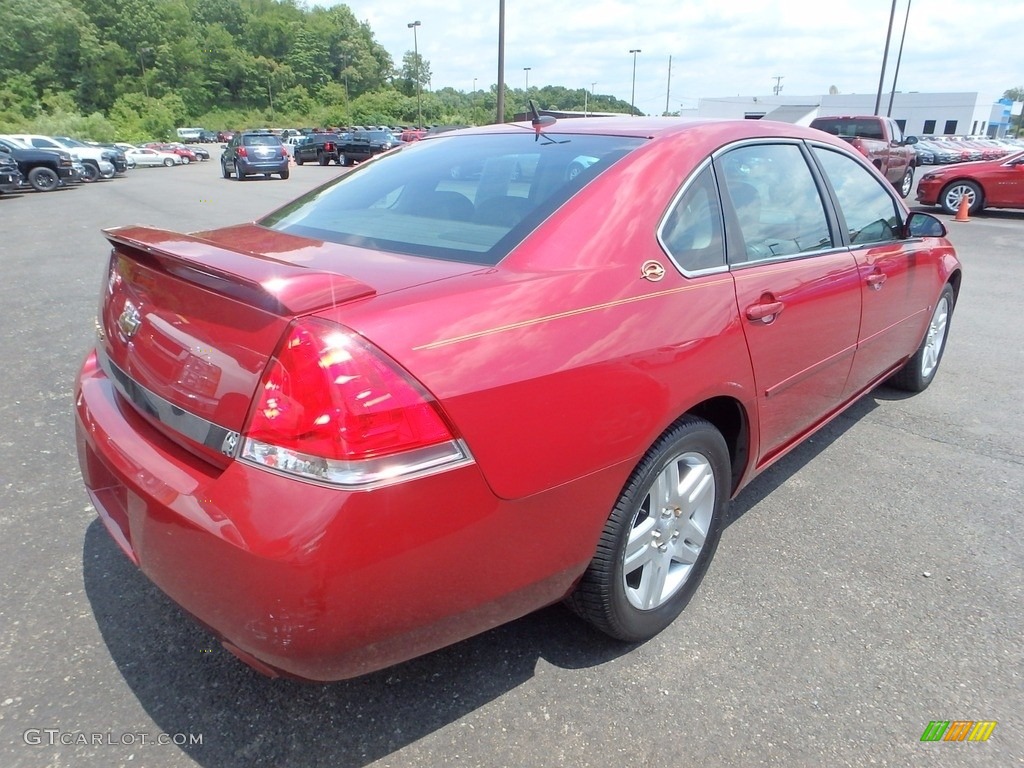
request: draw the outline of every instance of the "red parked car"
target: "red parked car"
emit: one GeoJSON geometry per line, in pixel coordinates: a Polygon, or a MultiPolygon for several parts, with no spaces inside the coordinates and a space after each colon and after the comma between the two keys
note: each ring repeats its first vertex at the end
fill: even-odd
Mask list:
{"type": "Polygon", "coordinates": [[[353,677],[438,648],[560,600],[611,637],[638,642],[664,629],[691,599],[716,549],[729,500],[762,471],[883,381],[916,392],[928,387],[942,358],[962,271],[938,218],[908,209],[884,178],[844,142],[815,130],[772,122],[604,118],[492,126],[430,137],[368,162],[256,222],[188,235],[138,226],[114,229],[95,348],[85,361],[76,386],[77,444],[85,485],[109,533],[145,574],[221,639],[229,650],[262,672],[324,681],[353,677]]]}
{"type": "Polygon", "coordinates": [[[926,205],[939,205],[947,214],[957,214],[962,200],[967,200],[969,214],[975,214],[986,208],[1024,208],[1024,152],[1018,152],[997,160],[973,162],[948,166],[929,171],[919,181],[916,200],[926,205]]]}
{"type": "Polygon", "coordinates": [[[191,149],[181,144],[153,142],[143,145],[147,148],[154,149],[159,151],[168,152],[175,154],[182,158],[182,163],[185,164],[198,161],[198,155],[191,149]]]}

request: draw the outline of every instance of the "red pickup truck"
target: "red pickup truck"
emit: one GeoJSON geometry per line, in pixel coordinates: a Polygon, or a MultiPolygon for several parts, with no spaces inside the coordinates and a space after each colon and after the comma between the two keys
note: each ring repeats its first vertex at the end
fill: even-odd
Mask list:
{"type": "Polygon", "coordinates": [[[916,153],[912,146],[919,140],[914,136],[905,136],[897,123],[889,117],[879,116],[828,116],[815,118],[810,126],[844,139],[871,161],[906,199],[913,187],[914,169],[917,163],[916,153]]]}

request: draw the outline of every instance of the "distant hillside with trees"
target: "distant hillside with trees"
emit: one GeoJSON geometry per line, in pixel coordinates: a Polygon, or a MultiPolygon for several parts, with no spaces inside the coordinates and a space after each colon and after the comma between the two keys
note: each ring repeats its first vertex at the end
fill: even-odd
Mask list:
{"type": "MultiPolygon", "coordinates": [[[[398,69],[366,22],[359,22],[347,5],[303,7],[294,0],[1,0],[0,5],[0,132],[34,132],[77,135],[100,140],[137,140],[172,136],[175,127],[193,125],[214,129],[266,126],[319,126],[361,124],[413,125],[417,120],[416,75],[423,89],[422,110],[425,124],[480,124],[494,122],[497,99],[495,87],[468,93],[449,88],[429,92],[430,62],[407,51],[398,69]]],[[[571,110],[591,110],[629,112],[629,103],[604,95],[588,96],[584,90],[552,86],[530,89],[529,94],[539,106],[571,110]]],[[[506,89],[506,120],[523,109],[527,94],[521,89],[506,89]]]]}

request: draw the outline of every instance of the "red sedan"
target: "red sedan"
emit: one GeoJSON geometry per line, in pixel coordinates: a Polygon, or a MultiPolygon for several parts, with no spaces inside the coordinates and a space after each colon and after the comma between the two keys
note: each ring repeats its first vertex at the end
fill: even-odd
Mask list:
{"type": "Polygon", "coordinates": [[[959,164],[932,170],[920,178],[916,199],[924,205],[939,205],[947,214],[957,214],[962,201],[967,200],[969,214],[975,214],[986,208],[1024,208],[1024,152],[1018,152],[1000,159],[959,164]]]}
{"type": "Polygon", "coordinates": [[[372,160],[254,223],[188,235],[135,226],[106,231],[112,246],[94,349],[84,363],[76,388],[77,444],[85,485],[109,533],[144,573],[248,663],[265,673],[328,681],[359,675],[444,646],[559,601],[614,638],[638,642],[665,629],[690,600],[715,552],[729,499],[766,468],[883,381],[917,392],[929,386],[942,358],[962,271],[939,219],[909,212],[886,180],[843,142],[814,130],[772,122],[604,118],[491,126],[429,138],[372,160]]]}
{"type": "Polygon", "coordinates": [[[198,158],[197,154],[191,149],[179,144],[173,144],[154,142],[143,146],[160,151],[173,153],[181,157],[183,165],[192,162],[196,162],[198,158]]]}

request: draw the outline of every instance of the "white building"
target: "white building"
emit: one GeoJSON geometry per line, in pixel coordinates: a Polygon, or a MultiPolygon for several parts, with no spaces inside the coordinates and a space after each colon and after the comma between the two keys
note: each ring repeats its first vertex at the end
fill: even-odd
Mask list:
{"type": "MultiPolygon", "coordinates": [[[[890,114],[908,135],[986,135],[992,137],[1003,137],[1009,128],[1012,102],[976,92],[952,93],[895,93],[890,114]]],[[[816,96],[797,96],[785,95],[701,98],[696,111],[697,116],[705,118],[728,118],[769,119],[805,125],[818,116],[857,115],[874,114],[876,94],[827,94],[816,96]]],[[[886,115],[889,107],[889,94],[883,94],[879,112],[886,115]]]]}

